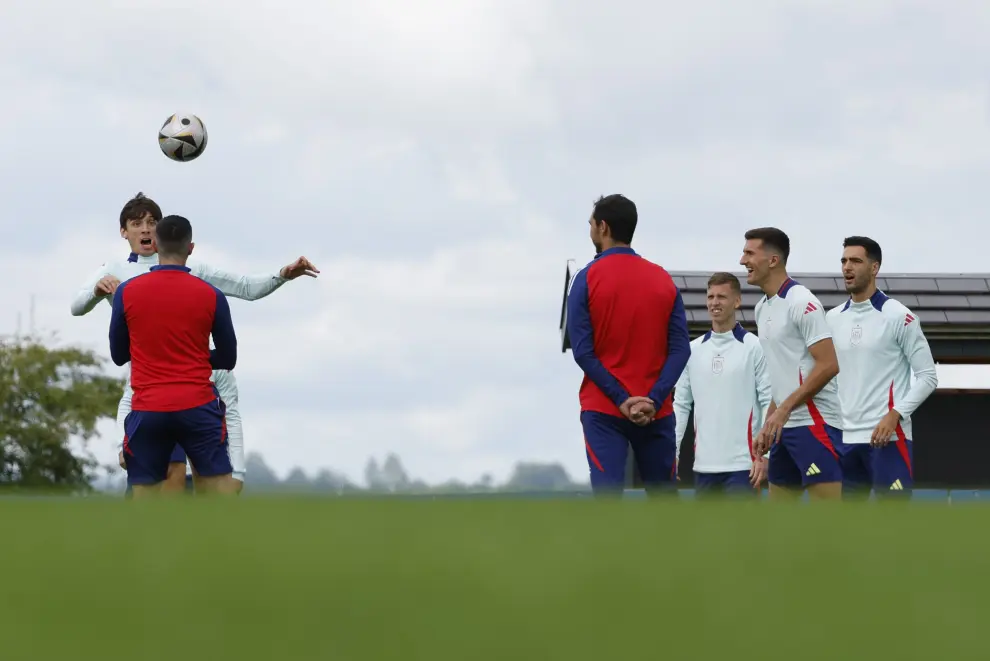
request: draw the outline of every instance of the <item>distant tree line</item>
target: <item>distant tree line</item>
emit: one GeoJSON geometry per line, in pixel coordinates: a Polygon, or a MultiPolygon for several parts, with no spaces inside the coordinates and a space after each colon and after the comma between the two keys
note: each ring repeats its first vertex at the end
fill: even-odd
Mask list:
{"type": "Polygon", "coordinates": [[[259,454],[251,453],[247,459],[248,480],[245,489],[255,492],[267,491],[336,493],[341,495],[364,493],[401,493],[405,494],[503,492],[569,491],[586,489],[588,485],[573,482],[561,464],[518,462],[505,482],[497,484],[491,475],[483,475],[478,481],[471,483],[452,479],[437,485],[430,485],[409,475],[397,454],[388,454],[380,464],[375,458],[369,459],[364,470],[364,485],[358,485],[343,474],[324,468],[311,477],[300,468],[295,468],[283,479],[279,479],[259,454]]]}

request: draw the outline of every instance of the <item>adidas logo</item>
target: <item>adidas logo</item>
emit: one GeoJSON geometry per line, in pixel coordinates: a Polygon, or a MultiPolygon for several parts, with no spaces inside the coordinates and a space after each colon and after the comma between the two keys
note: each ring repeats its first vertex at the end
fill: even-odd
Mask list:
{"type": "Polygon", "coordinates": [[[890,490],[903,490],[903,486],[900,480],[898,479],[894,481],[894,483],[890,486],[890,490]]]}
{"type": "Polygon", "coordinates": [[[904,326],[908,325],[915,320],[914,316],[910,314],[906,314],[905,319],[904,326]]]}
{"type": "Polygon", "coordinates": [[[804,313],[805,314],[807,314],[815,311],[819,308],[814,304],[815,303],[809,302],[806,307],[804,313]]]}
{"type": "Polygon", "coordinates": [[[813,462],[806,472],[806,476],[817,475],[821,473],[820,469],[816,466],[813,462]]]}

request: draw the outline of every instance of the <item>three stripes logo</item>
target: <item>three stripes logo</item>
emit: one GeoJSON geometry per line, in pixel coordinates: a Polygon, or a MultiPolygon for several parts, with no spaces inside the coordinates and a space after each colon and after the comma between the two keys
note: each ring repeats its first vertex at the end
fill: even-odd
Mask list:
{"type": "Polygon", "coordinates": [[[812,463],[806,472],[806,476],[810,476],[817,475],[821,473],[820,469],[818,468],[816,464],[812,463]]]}
{"type": "Polygon", "coordinates": [[[915,318],[912,314],[908,313],[907,315],[906,313],[905,319],[904,326],[906,326],[913,322],[915,318]]]}
{"type": "Polygon", "coordinates": [[[900,480],[898,479],[893,482],[894,483],[890,486],[890,490],[903,490],[903,486],[900,480]]]}
{"type": "Polygon", "coordinates": [[[815,311],[819,308],[812,302],[809,302],[806,307],[804,313],[805,314],[807,314],[815,311]]]}

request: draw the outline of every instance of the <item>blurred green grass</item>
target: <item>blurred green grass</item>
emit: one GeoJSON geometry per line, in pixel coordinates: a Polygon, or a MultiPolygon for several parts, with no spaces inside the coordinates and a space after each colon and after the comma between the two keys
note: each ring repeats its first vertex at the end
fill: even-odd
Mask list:
{"type": "Polygon", "coordinates": [[[235,502],[186,499],[148,503],[90,499],[0,501],[3,528],[0,620],[2,659],[135,660],[221,658],[297,660],[426,660],[735,659],[986,659],[983,627],[990,623],[990,513],[986,508],[924,504],[894,507],[672,502],[247,498],[235,502]]]}

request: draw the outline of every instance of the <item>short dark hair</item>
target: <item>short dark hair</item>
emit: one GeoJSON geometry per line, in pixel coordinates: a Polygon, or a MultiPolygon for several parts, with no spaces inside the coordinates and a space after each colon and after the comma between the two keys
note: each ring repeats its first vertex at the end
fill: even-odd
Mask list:
{"type": "Polygon", "coordinates": [[[638,219],[636,204],[621,194],[613,194],[606,196],[602,196],[595,202],[592,217],[596,222],[603,222],[609,225],[612,238],[619,243],[628,244],[632,242],[638,219]]]}
{"type": "Polygon", "coordinates": [[[882,251],[880,245],[874,240],[868,237],[862,236],[852,236],[845,238],[843,244],[843,248],[854,247],[863,247],[868,258],[880,264],[882,263],[882,251]]]}
{"type": "Polygon", "coordinates": [[[741,284],[738,278],[734,275],[727,272],[716,272],[709,278],[707,286],[710,288],[711,286],[729,284],[735,293],[741,294],[741,284]]]}
{"type": "Polygon", "coordinates": [[[159,223],[162,219],[162,212],[158,204],[151,199],[145,196],[142,192],[139,192],[124,205],[120,213],[119,221],[121,230],[125,228],[128,221],[142,218],[146,215],[151,215],[152,219],[159,223]]]}
{"type": "Polygon", "coordinates": [[[158,222],[155,229],[159,255],[178,256],[186,256],[188,252],[188,247],[192,240],[192,229],[190,221],[184,217],[176,215],[168,215],[158,222]]]}
{"type": "Polygon", "coordinates": [[[785,265],[789,257],[790,247],[790,243],[789,238],[786,233],[779,229],[772,227],[765,227],[748,230],[745,234],[745,240],[761,240],[764,246],[778,253],[781,257],[785,265]]]}

